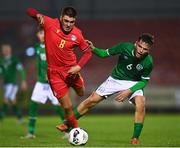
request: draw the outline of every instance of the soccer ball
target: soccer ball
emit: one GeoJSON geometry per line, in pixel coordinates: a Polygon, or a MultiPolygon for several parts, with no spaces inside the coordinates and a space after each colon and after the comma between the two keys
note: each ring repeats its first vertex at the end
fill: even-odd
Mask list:
{"type": "Polygon", "coordinates": [[[68,139],[70,143],[70,144],[75,145],[85,145],[87,143],[88,139],[88,135],[86,131],[81,128],[73,128],[69,133],[69,138],[68,139]]]}

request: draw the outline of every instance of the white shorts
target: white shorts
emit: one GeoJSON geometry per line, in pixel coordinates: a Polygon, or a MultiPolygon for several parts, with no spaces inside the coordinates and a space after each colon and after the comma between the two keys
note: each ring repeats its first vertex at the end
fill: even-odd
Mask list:
{"type": "Polygon", "coordinates": [[[58,105],[59,103],[57,99],[53,94],[53,93],[49,84],[47,83],[36,82],[31,98],[31,100],[36,102],[39,103],[45,104],[48,99],[50,100],[53,105],[58,105]]]}
{"type": "Polygon", "coordinates": [[[7,83],[9,84],[5,84],[4,87],[4,97],[7,99],[12,101],[16,99],[16,95],[18,90],[18,86],[15,84],[7,83]]]}
{"type": "MultiPolygon", "coordinates": [[[[124,90],[131,88],[133,86],[138,82],[136,81],[131,81],[123,80],[119,80],[115,79],[110,76],[109,76],[107,80],[106,80],[97,88],[96,93],[101,96],[103,96],[107,98],[109,96],[124,90]]],[[[130,96],[129,97],[128,101],[129,99],[129,101],[136,96],[143,96],[143,92],[142,90],[138,90],[136,91],[130,96]]]]}

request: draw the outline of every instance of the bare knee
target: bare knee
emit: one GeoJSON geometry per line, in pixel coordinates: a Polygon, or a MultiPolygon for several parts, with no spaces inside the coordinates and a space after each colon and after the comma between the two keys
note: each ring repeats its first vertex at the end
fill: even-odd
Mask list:
{"type": "Polygon", "coordinates": [[[143,96],[138,96],[137,98],[136,96],[135,102],[136,110],[137,112],[141,112],[144,113],[145,111],[145,97],[143,96]]]}
{"type": "Polygon", "coordinates": [[[74,88],[75,91],[77,95],[81,97],[84,96],[85,92],[85,88],[83,87],[81,88],[74,88]]]}
{"type": "Polygon", "coordinates": [[[4,104],[9,104],[9,102],[8,98],[4,98],[3,101],[4,104]]]}
{"type": "Polygon", "coordinates": [[[90,108],[96,105],[99,101],[100,100],[97,100],[95,95],[93,94],[95,93],[91,94],[91,96],[87,98],[84,102],[84,105],[88,108],[90,108]]]}

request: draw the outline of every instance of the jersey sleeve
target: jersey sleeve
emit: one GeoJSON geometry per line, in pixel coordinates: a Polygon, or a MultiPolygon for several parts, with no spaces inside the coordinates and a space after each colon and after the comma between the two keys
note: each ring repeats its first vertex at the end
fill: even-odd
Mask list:
{"type": "Polygon", "coordinates": [[[84,52],[89,49],[89,45],[88,44],[85,40],[81,32],[79,32],[79,49],[83,52],[84,52]]]}
{"type": "Polygon", "coordinates": [[[151,60],[146,62],[147,67],[146,65],[143,72],[143,73],[141,77],[141,79],[148,80],[150,79],[150,75],[152,71],[153,67],[153,65],[152,58],[151,60]]]}
{"type": "Polygon", "coordinates": [[[147,84],[150,78],[150,75],[152,71],[153,67],[153,62],[151,57],[150,56],[149,60],[147,60],[145,64],[143,74],[142,72],[141,80],[136,84],[129,89],[133,92],[134,92],[140,89],[143,89],[147,84]]]}
{"type": "Polygon", "coordinates": [[[83,53],[83,54],[78,63],[78,64],[81,68],[88,62],[92,55],[91,49],[88,44],[85,40],[81,33],[80,32],[80,37],[79,48],[83,53]]]}
{"type": "Polygon", "coordinates": [[[97,48],[95,48],[91,51],[97,56],[103,58],[109,57],[111,55],[108,54],[108,50],[97,48]]]}
{"type": "Polygon", "coordinates": [[[148,81],[149,80],[142,80],[140,81],[130,88],[130,89],[132,92],[133,93],[138,90],[141,89],[142,89],[147,85],[148,81]]]}
{"type": "Polygon", "coordinates": [[[49,29],[53,24],[54,26],[55,19],[53,19],[47,16],[43,15],[44,23],[44,28],[45,30],[49,29]]]}

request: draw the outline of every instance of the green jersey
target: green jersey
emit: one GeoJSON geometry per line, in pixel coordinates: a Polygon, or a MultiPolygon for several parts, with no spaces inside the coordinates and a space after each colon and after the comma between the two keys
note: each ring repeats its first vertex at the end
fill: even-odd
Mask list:
{"type": "Polygon", "coordinates": [[[18,71],[20,72],[22,80],[25,80],[26,78],[25,71],[22,64],[21,63],[18,58],[14,56],[11,56],[7,58],[3,57],[0,58],[0,71],[2,72],[0,72],[3,78],[5,84],[9,83],[16,84],[17,82],[17,75],[18,71]]]}
{"type": "Polygon", "coordinates": [[[130,88],[132,92],[136,91],[136,90],[144,88],[150,78],[150,74],[152,70],[153,66],[153,62],[152,58],[149,54],[144,56],[140,59],[136,58],[134,54],[134,51],[135,47],[133,43],[124,42],[119,44],[118,44],[109,49],[103,51],[102,49],[94,48],[92,52],[101,57],[105,57],[115,55],[119,55],[119,58],[117,63],[115,67],[113,68],[111,76],[116,79],[123,80],[138,81],[138,83],[134,86],[131,88],[130,88]]]}
{"type": "Polygon", "coordinates": [[[35,50],[37,55],[37,59],[38,71],[38,81],[43,83],[47,83],[48,82],[47,79],[47,63],[45,51],[45,45],[43,44],[37,43],[35,46],[35,50]]]}

